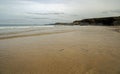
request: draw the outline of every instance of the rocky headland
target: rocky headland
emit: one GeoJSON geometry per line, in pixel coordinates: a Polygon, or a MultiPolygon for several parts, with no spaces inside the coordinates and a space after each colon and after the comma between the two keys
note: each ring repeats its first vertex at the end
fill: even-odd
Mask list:
{"type": "Polygon", "coordinates": [[[120,26],[120,16],[115,16],[117,17],[109,17],[95,18],[91,18],[79,20],[76,20],[71,23],[59,23],[61,22],[53,24],[54,25],[79,25],[84,26],[89,25],[102,26],[120,26]]]}

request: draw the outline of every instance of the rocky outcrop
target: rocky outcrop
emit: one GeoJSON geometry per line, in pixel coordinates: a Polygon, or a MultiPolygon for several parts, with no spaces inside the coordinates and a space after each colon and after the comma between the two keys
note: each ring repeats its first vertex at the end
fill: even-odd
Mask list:
{"type": "Polygon", "coordinates": [[[89,25],[102,26],[116,26],[116,25],[120,26],[120,16],[116,17],[110,17],[96,18],[92,18],[80,20],[73,21],[72,23],[63,23],[59,22],[51,25],[82,25],[80,26],[89,25]]]}
{"type": "Polygon", "coordinates": [[[102,25],[109,26],[120,25],[120,16],[118,17],[111,17],[97,18],[93,18],[80,20],[77,20],[72,23],[75,25],[102,25]]]}
{"type": "Polygon", "coordinates": [[[60,22],[53,24],[55,25],[73,25],[73,23],[58,23],[60,22]]]}

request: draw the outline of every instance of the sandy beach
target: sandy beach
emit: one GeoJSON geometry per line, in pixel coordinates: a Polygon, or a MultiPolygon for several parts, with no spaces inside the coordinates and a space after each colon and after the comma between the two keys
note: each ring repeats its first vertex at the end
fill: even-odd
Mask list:
{"type": "Polygon", "coordinates": [[[120,74],[120,29],[117,28],[119,27],[96,26],[58,26],[54,27],[38,28],[18,29],[14,29],[1,30],[0,33],[0,74],[120,74]]]}

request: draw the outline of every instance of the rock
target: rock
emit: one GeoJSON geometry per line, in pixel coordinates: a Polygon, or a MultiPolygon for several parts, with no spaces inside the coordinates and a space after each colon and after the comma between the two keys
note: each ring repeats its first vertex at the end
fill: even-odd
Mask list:
{"type": "Polygon", "coordinates": [[[120,26],[120,16],[116,17],[110,17],[96,18],[92,18],[80,20],[76,20],[71,23],[61,23],[61,22],[53,24],[54,25],[79,25],[83,26],[86,25],[84,26],[89,25],[102,26],[120,26]]]}
{"type": "Polygon", "coordinates": [[[73,22],[74,25],[98,25],[109,26],[120,25],[120,16],[116,17],[111,17],[97,18],[93,18],[80,20],[74,21],[73,22]]]}

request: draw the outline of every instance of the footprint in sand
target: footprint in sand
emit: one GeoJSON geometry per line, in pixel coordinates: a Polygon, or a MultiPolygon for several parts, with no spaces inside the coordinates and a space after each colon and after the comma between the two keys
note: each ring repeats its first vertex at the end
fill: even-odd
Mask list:
{"type": "Polygon", "coordinates": [[[63,51],[65,49],[61,49],[58,51],[63,51]]]}

